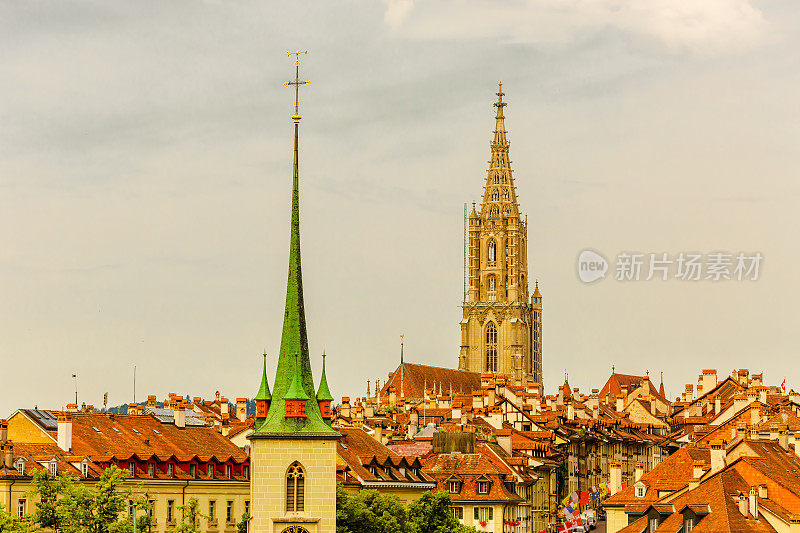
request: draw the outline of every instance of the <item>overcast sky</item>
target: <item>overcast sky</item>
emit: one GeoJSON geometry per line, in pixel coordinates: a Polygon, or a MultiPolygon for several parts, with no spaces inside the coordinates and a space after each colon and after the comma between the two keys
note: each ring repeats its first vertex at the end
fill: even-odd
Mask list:
{"type": "Polygon", "coordinates": [[[462,205],[480,198],[489,152],[496,83],[504,81],[511,155],[523,213],[528,214],[530,278],[539,280],[544,299],[544,377],[550,394],[568,369],[572,386],[601,387],[610,372],[663,374],[672,398],[703,368],[764,370],[766,383],[800,387],[797,359],[800,174],[800,10],[796,0],[431,0],[349,1],[336,2],[0,2],[0,232],[0,416],[22,407],[60,408],[74,398],[72,374],[77,372],[80,400],[100,406],[107,390],[111,405],[132,401],[133,365],[138,365],[137,400],[149,394],[253,396],[259,384],[261,350],[268,350],[272,378],[280,339],[287,268],[293,94],[281,84],[293,75],[286,49],[308,49],[301,74],[313,83],[302,92],[301,185],[304,280],[310,343],[317,380],[322,349],[327,350],[329,383],[335,397],[363,395],[367,379],[384,379],[399,361],[399,335],[405,333],[407,362],[457,366],[462,289],[462,205]],[[609,278],[587,286],[576,275],[576,256],[588,247],[613,260],[619,252],[760,252],[764,257],[758,281],[619,281],[609,278]]]}

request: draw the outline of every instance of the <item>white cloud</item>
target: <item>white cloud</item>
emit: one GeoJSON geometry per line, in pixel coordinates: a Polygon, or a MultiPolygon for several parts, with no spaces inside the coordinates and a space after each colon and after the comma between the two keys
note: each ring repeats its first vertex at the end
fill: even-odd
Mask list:
{"type": "Polygon", "coordinates": [[[414,6],[414,0],[383,0],[387,7],[384,17],[384,22],[392,28],[396,28],[400,27],[414,6]]]}
{"type": "Polygon", "coordinates": [[[674,52],[687,51],[704,54],[711,54],[743,48],[762,41],[767,34],[766,21],[761,11],[749,0],[526,0],[502,2],[495,0],[438,0],[431,2],[404,0],[387,0],[386,23],[409,37],[426,39],[499,38],[517,42],[560,44],[574,41],[582,34],[610,29],[657,42],[674,52]]]}

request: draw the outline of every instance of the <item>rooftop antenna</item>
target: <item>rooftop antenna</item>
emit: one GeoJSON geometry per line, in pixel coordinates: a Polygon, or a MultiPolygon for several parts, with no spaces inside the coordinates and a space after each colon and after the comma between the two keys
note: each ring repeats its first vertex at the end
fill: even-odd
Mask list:
{"type": "Polygon", "coordinates": [[[74,380],[75,396],[75,403],[77,406],[78,402],[78,397],[77,378],[77,374],[73,372],[72,376],[74,380]]]}
{"type": "Polygon", "coordinates": [[[401,398],[404,398],[404,334],[401,334],[401,351],[400,372],[401,398]]]}
{"type": "Polygon", "coordinates": [[[133,370],[133,402],[136,403],[136,365],[134,365],[133,370]]]}

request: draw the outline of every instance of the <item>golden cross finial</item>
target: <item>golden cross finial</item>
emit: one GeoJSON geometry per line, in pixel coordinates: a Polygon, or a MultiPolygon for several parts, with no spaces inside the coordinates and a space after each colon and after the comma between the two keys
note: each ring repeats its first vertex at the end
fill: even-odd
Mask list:
{"type": "Polygon", "coordinates": [[[298,50],[293,52],[287,50],[287,57],[291,57],[291,55],[296,55],[295,59],[296,75],[295,80],[284,82],[284,86],[295,85],[295,115],[292,117],[296,124],[302,118],[299,114],[299,87],[302,85],[310,85],[310,82],[307,78],[304,82],[299,79],[300,54],[308,54],[308,51],[302,51],[298,50]]]}

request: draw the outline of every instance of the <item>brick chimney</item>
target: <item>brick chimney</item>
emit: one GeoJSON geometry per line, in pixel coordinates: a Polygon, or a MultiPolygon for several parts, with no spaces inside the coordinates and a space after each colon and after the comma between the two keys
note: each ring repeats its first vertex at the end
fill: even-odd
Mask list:
{"type": "Polygon", "coordinates": [[[711,468],[712,474],[721,471],[726,465],[726,449],[723,441],[719,439],[711,440],[710,446],[711,468]]]}
{"type": "Polygon", "coordinates": [[[186,415],[185,411],[186,407],[182,404],[179,404],[174,407],[173,413],[175,426],[182,429],[186,427],[186,415]]]}
{"type": "Polygon", "coordinates": [[[62,413],[58,415],[57,428],[57,444],[60,449],[67,451],[71,451],[72,443],[72,418],[70,414],[66,413],[62,413]]]}
{"type": "Polygon", "coordinates": [[[13,443],[8,441],[0,443],[0,449],[3,453],[3,463],[6,468],[12,468],[13,464],[13,443]]]}
{"type": "Polygon", "coordinates": [[[609,464],[609,484],[611,492],[611,496],[621,491],[622,481],[621,463],[618,461],[611,461],[609,464]]]}
{"type": "Polygon", "coordinates": [[[500,429],[495,432],[497,443],[510,457],[512,454],[512,431],[509,429],[500,429]]]}
{"type": "Polygon", "coordinates": [[[746,519],[748,516],[748,500],[746,494],[739,492],[739,498],[738,505],[739,511],[746,519]]]}
{"type": "Polygon", "coordinates": [[[702,461],[694,461],[693,464],[693,477],[696,479],[701,478],[704,473],[704,468],[706,463],[702,461]]]}
{"type": "Polygon", "coordinates": [[[236,398],[236,416],[240,421],[244,421],[247,417],[246,415],[247,411],[247,398],[236,398]]]}
{"type": "Polygon", "coordinates": [[[749,492],[749,512],[755,520],[759,518],[758,500],[757,487],[752,487],[749,492]]]}

